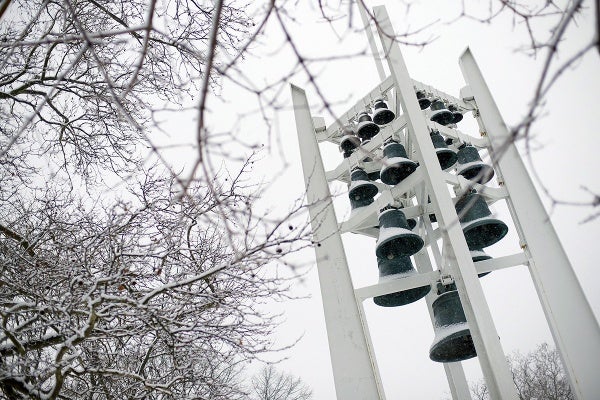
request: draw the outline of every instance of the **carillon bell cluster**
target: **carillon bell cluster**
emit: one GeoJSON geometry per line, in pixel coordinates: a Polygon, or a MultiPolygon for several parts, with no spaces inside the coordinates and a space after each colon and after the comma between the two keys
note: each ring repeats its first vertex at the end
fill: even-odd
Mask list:
{"type": "MultiPolygon", "coordinates": [[[[356,152],[360,152],[350,171],[349,198],[352,211],[373,205],[378,194],[401,183],[419,168],[419,163],[412,156],[412,148],[403,138],[401,132],[387,132],[396,115],[382,97],[371,103],[372,109],[361,112],[344,128],[339,141],[339,148],[345,158],[349,158],[356,152]],[[367,152],[364,147],[383,132],[387,133],[379,148],[367,152]]],[[[482,161],[477,148],[470,143],[455,139],[464,135],[445,138],[434,123],[451,128],[456,128],[456,124],[462,121],[464,109],[424,90],[416,90],[415,94],[420,108],[430,121],[430,136],[441,170],[452,172],[474,183],[483,185],[489,182],[495,174],[493,168],[482,161]]],[[[412,205],[416,194],[409,191],[408,195],[378,210],[378,233],[375,250],[380,282],[393,279],[401,279],[418,273],[410,257],[426,249],[426,240],[416,231],[417,219],[407,217],[401,205],[412,205]]],[[[430,349],[430,359],[439,362],[454,362],[468,359],[477,356],[455,283],[437,283],[433,291],[436,297],[432,304],[434,323],[435,337],[430,349]]],[[[507,234],[508,228],[506,224],[492,216],[484,196],[472,189],[455,199],[455,207],[473,262],[492,259],[483,249],[496,243],[507,234]]],[[[374,297],[374,304],[383,307],[395,307],[419,301],[433,290],[429,285],[374,297]]],[[[438,223],[435,214],[427,212],[414,218],[425,219],[427,223],[438,223]]],[[[488,274],[481,272],[480,277],[488,274]]]]}

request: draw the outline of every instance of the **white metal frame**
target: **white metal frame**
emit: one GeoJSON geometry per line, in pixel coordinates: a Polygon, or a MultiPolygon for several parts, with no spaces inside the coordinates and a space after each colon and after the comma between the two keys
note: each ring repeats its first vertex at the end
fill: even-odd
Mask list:
{"type": "MultiPolygon", "coordinates": [[[[375,7],[373,13],[386,60],[391,75],[385,79],[366,11],[358,4],[373,53],[381,82],[324,131],[316,133],[304,90],[292,85],[292,95],[314,240],[318,244],[315,248],[335,384],[338,399],[385,399],[362,304],[365,299],[430,284],[435,286],[441,275],[451,274],[456,284],[488,388],[492,399],[517,399],[517,393],[487,304],[477,274],[518,265],[528,265],[545,313],[577,399],[592,399],[600,392],[595,374],[600,370],[600,330],[523,164],[510,138],[491,95],[469,50],[459,60],[468,85],[459,99],[410,78],[385,7],[375,7]],[[426,245],[431,247],[438,269],[434,270],[426,249],[414,256],[419,274],[355,289],[352,284],[340,234],[348,231],[376,237],[377,211],[409,193],[417,194],[418,205],[403,208],[407,218],[436,212],[439,227],[434,230],[428,218],[421,218],[420,231],[425,234],[426,245]],[[360,163],[367,171],[380,169],[382,163],[378,151],[384,141],[404,129],[409,131],[407,139],[420,164],[419,168],[404,181],[392,188],[379,184],[382,193],[374,203],[355,211],[349,220],[338,224],[331,202],[328,181],[338,180],[348,182],[350,169],[360,163]],[[522,243],[523,252],[480,262],[473,264],[448,188],[452,184],[457,192],[473,187],[490,202],[506,199],[522,243]],[[324,170],[318,146],[321,141],[339,142],[342,124],[354,118],[377,98],[395,88],[395,101],[405,112],[382,129],[378,135],[331,171],[324,170]],[[490,151],[502,187],[489,188],[441,170],[429,134],[429,128],[435,128],[445,135],[490,151]],[[425,119],[416,99],[415,88],[433,93],[456,104],[465,111],[474,111],[486,137],[476,138],[425,119]],[[375,161],[368,163],[360,162],[369,153],[375,161]],[[441,238],[442,252],[436,247],[441,238]],[[431,203],[426,205],[426,196],[430,197],[431,203]]],[[[444,364],[453,399],[471,399],[461,363],[444,364]]],[[[432,304],[435,294],[427,296],[428,308],[433,322],[432,304]]]]}

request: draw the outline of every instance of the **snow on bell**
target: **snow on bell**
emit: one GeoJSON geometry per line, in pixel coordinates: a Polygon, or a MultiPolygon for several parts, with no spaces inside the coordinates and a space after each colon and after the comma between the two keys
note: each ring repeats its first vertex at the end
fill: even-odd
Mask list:
{"type": "Polygon", "coordinates": [[[457,106],[453,104],[452,104],[448,106],[448,110],[452,113],[453,118],[451,122],[452,124],[456,124],[461,121],[462,121],[463,117],[463,114],[459,111],[457,106]]]}
{"type": "Polygon", "coordinates": [[[416,96],[419,103],[420,109],[423,110],[427,108],[431,105],[431,102],[427,97],[424,91],[416,91],[416,96]]]}
{"type": "Polygon", "coordinates": [[[340,151],[344,153],[344,158],[347,158],[346,154],[351,154],[356,148],[360,146],[361,142],[359,138],[356,137],[354,129],[350,126],[346,126],[343,130],[342,135],[339,146],[340,151]]]}
{"type": "Polygon", "coordinates": [[[391,259],[401,256],[409,256],[415,254],[423,247],[424,243],[423,239],[417,234],[411,231],[405,215],[400,209],[394,208],[388,208],[380,212],[379,217],[379,234],[376,246],[376,254],[378,258],[391,259]]]}
{"type": "Polygon", "coordinates": [[[364,140],[373,138],[378,133],[380,129],[378,125],[373,122],[371,118],[367,112],[363,112],[358,115],[358,119],[357,132],[358,137],[364,140]]]}
{"type": "Polygon", "coordinates": [[[417,164],[408,158],[405,148],[402,144],[392,141],[385,145],[383,149],[384,158],[382,161],[383,166],[380,173],[380,178],[383,183],[390,185],[396,185],[407,177],[416,170],[417,164]]]}
{"type": "Polygon", "coordinates": [[[478,250],[493,245],[504,237],[508,231],[507,225],[503,222],[497,219],[491,217],[491,213],[485,200],[480,194],[474,193],[470,193],[460,199],[456,202],[455,206],[467,244],[470,250],[478,250]]]}
{"type": "Polygon", "coordinates": [[[457,159],[457,155],[453,150],[449,149],[444,139],[440,133],[436,130],[431,132],[430,134],[436,153],[441,169],[444,170],[449,168],[456,163],[457,159]]]}
{"type": "Polygon", "coordinates": [[[452,113],[447,109],[444,103],[441,99],[437,98],[431,102],[430,108],[432,112],[430,118],[430,120],[445,126],[452,123],[454,117],[452,113]]]}
{"type": "MultiPolygon", "coordinates": [[[[401,278],[416,274],[418,272],[414,269],[409,256],[399,256],[391,259],[383,258],[377,258],[379,273],[379,283],[395,278],[401,278]]],[[[384,307],[392,307],[405,305],[416,301],[427,295],[431,289],[430,285],[424,286],[388,294],[374,297],[373,300],[375,304],[384,307]]]]}
{"type": "Polygon", "coordinates": [[[493,168],[482,161],[478,151],[473,145],[465,145],[458,149],[457,157],[458,165],[457,170],[457,174],[462,176],[467,179],[477,183],[484,184],[490,181],[494,174],[493,168]]]}
{"type": "MultiPolygon", "coordinates": [[[[492,259],[492,257],[486,253],[481,249],[475,249],[470,251],[470,253],[473,263],[490,259],[492,259]]],[[[479,273],[478,276],[480,278],[490,273],[490,272],[479,273]]]]}
{"type": "Polygon", "coordinates": [[[394,112],[390,110],[386,104],[383,99],[377,99],[374,103],[373,122],[378,125],[384,125],[389,123],[393,121],[395,117],[394,112]]]}
{"type": "Polygon", "coordinates": [[[362,168],[355,168],[351,173],[351,182],[349,192],[349,196],[351,203],[352,209],[370,204],[373,202],[373,198],[378,194],[378,187],[370,181],[367,173],[362,168]]]}
{"type": "Polygon", "coordinates": [[[455,284],[452,284],[442,288],[442,292],[433,302],[432,306],[434,317],[434,325],[435,337],[433,343],[430,348],[430,359],[433,361],[446,363],[466,360],[477,356],[475,348],[455,284]]]}

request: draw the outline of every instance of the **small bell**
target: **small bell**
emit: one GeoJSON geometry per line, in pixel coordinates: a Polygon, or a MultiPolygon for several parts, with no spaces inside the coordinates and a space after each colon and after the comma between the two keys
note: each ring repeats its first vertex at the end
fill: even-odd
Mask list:
{"type": "Polygon", "coordinates": [[[453,118],[451,122],[452,124],[456,124],[461,121],[462,121],[463,117],[462,113],[459,111],[457,106],[453,104],[452,104],[448,106],[448,110],[452,113],[453,118]]]}
{"type": "Polygon", "coordinates": [[[353,128],[349,126],[345,126],[343,130],[342,135],[339,146],[340,151],[344,153],[352,153],[356,148],[360,146],[361,142],[359,138],[355,136],[355,133],[353,128]]]}
{"type": "Polygon", "coordinates": [[[358,119],[357,132],[358,137],[364,140],[373,138],[378,133],[380,129],[378,125],[374,123],[370,117],[367,112],[363,112],[358,115],[358,119]]]}
{"type": "Polygon", "coordinates": [[[477,183],[484,184],[490,181],[494,174],[493,168],[482,161],[478,151],[474,146],[469,145],[465,145],[458,149],[457,156],[458,165],[457,168],[457,174],[462,176],[467,179],[477,183]]]}
{"type": "Polygon", "coordinates": [[[439,297],[432,303],[432,307],[434,316],[434,325],[435,337],[432,345],[430,349],[430,359],[437,362],[454,362],[466,360],[477,356],[475,348],[455,284],[452,284],[445,287],[438,285],[438,289],[439,297]]]}
{"type": "MultiPolygon", "coordinates": [[[[401,256],[390,259],[384,258],[377,258],[379,273],[379,283],[394,278],[406,277],[417,273],[411,262],[410,257],[405,256],[401,256]]],[[[429,285],[374,297],[373,300],[375,304],[384,307],[392,307],[405,305],[416,301],[427,295],[431,289],[429,285]]]]}
{"type": "Polygon", "coordinates": [[[417,234],[411,231],[404,213],[400,209],[394,208],[383,209],[379,215],[379,234],[376,246],[376,253],[377,257],[387,259],[392,259],[399,256],[409,256],[415,254],[423,247],[424,243],[423,239],[417,234]]]}
{"type": "Polygon", "coordinates": [[[364,202],[370,200],[369,204],[373,202],[373,198],[377,195],[378,191],[377,186],[370,181],[367,174],[363,169],[359,168],[354,168],[351,173],[351,182],[349,190],[349,198],[357,203],[355,204],[364,204],[364,202]]]}
{"type": "Polygon", "coordinates": [[[437,98],[433,100],[430,106],[431,112],[430,120],[445,126],[451,123],[453,119],[453,115],[446,107],[444,103],[441,99],[437,98]]]}
{"type": "Polygon", "coordinates": [[[448,148],[441,134],[437,130],[430,133],[430,134],[436,153],[441,169],[444,170],[449,168],[456,163],[457,159],[456,153],[452,150],[448,148]]]}
{"type": "Polygon", "coordinates": [[[478,250],[493,245],[504,237],[508,231],[507,225],[503,222],[497,219],[490,217],[491,213],[485,200],[480,194],[474,193],[470,193],[460,199],[456,202],[455,206],[467,244],[470,250],[478,250]]]}
{"type": "Polygon", "coordinates": [[[373,121],[378,125],[384,125],[389,123],[393,121],[395,117],[394,112],[390,110],[386,104],[383,99],[377,99],[374,103],[373,121]]]}
{"type": "Polygon", "coordinates": [[[380,173],[381,181],[386,184],[391,185],[396,185],[407,177],[416,170],[417,164],[408,158],[405,148],[402,144],[392,141],[385,145],[383,149],[384,158],[382,161],[383,166],[380,173]]]}
{"type": "Polygon", "coordinates": [[[423,110],[427,108],[431,105],[431,102],[427,97],[424,91],[416,91],[416,96],[419,103],[420,109],[423,110]]]}

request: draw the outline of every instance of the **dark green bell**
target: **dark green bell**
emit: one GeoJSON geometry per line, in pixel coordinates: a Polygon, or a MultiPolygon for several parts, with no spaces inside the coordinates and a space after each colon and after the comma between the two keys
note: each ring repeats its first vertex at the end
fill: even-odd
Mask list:
{"type": "Polygon", "coordinates": [[[437,362],[456,362],[466,360],[474,357],[477,355],[466,318],[458,294],[453,283],[450,288],[451,290],[441,293],[433,303],[432,307],[434,315],[434,325],[435,337],[430,349],[430,359],[437,362]]]}
{"type": "Polygon", "coordinates": [[[373,138],[378,133],[380,129],[378,125],[374,123],[370,117],[367,112],[363,112],[358,115],[357,136],[364,140],[373,138]]]}
{"type": "Polygon", "coordinates": [[[463,114],[459,111],[457,106],[453,104],[452,104],[448,106],[448,110],[452,113],[453,117],[452,121],[451,122],[452,124],[456,124],[461,121],[462,121],[463,117],[463,114]]]}
{"type": "Polygon", "coordinates": [[[490,181],[494,174],[493,168],[482,161],[478,151],[474,146],[469,145],[465,145],[459,149],[457,155],[458,166],[457,167],[457,174],[462,176],[469,180],[477,183],[484,184],[490,181]]]}
{"type": "Polygon", "coordinates": [[[346,152],[352,153],[356,148],[360,146],[361,142],[359,138],[355,136],[354,128],[348,126],[344,127],[340,141],[339,147],[341,152],[348,153],[346,152]]]}
{"type": "Polygon", "coordinates": [[[445,126],[451,123],[454,117],[452,113],[447,109],[444,103],[441,99],[437,98],[433,100],[430,106],[431,112],[430,120],[445,126]]]}
{"type": "MultiPolygon", "coordinates": [[[[481,261],[487,260],[493,258],[487,254],[481,249],[474,249],[476,250],[471,250],[470,253],[472,260],[475,263],[481,261]]],[[[478,274],[479,279],[480,278],[489,274],[491,272],[486,272],[478,274]]]]}
{"type": "Polygon", "coordinates": [[[369,199],[371,199],[371,202],[378,192],[377,186],[370,181],[367,173],[363,169],[359,168],[355,168],[351,173],[351,182],[349,190],[349,199],[359,202],[369,199]]]}
{"type": "MultiPolygon", "coordinates": [[[[379,283],[394,278],[400,278],[412,275],[417,273],[411,262],[410,257],[405,256],[401,256],[390,259],[384,258],[377,258],[379,273],[379,283]]],[[[392,307],[405,305],[416,301],[427,295],[431,289],[429,285],[374,297],[373,300],[375,304],[384,307],[392,307]]]]}
{"type": "Polygon", "coordinates": [[[455,206],[467,244],[470,250],[478,250],[492,245],[502,239],[508,233],[508,228],[505,223],[497,219],[490,217],[491,213],[485,200],[480,194],[474,193],[470,193],[460,199],[456,202],[455,206]]]}
{"type": "Polygon", "coordinates": [[[420,109],[423,110],[427,108],[431,105],[431,102],[427,97],[424,91],[416,91],[416,96],[419,103],[420,109]]]}
{"type": "Polygon", "coordinates": [[[449,168],[456,163],[457,159],[456,153],[452,150],[448,148],[444,139],[440,133],[436,130],[431,132],[430,134],[436,153],[441,169],[444,170],[449,168]]]}
{"type": "Polygon", "coordinates": [[[352,212],[356,209],[367,206],[373,203],[375,199],[371,198],[365,198],[360,200],[356,200],[350,197],[350,202],[352,212]]]}
{"type": "Polygon", "coordinates": [[[384,125],[389,123],[393,121],[395,117],[394,112],[390,110],[386,104],[383,99],[376,99],[374,105],[373,122],[378,125],[384,125]]]}
{"type": "Polygon", "coordinates": [[[405,148],[402,144],[392,141],[384,146],[383,151],[384,157],[382,161],[383,166],[380,173],[380,177],[382,182],[389,185],[396,185],[407,177],[416,170],[417,164],[408,158],[405,148]]]}
{"type": "Polygon", "coordinates": [[[412,232],[404,214],[401,210],[394,208],[390,208],[382,211],[379,215],[379,234],[376,246],[376,254],[378,258],[391,259],[401,256],[409,256],[415,254],[423,247],[424,243],[423,239],[417,234],[412,232]]]}

